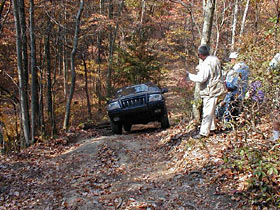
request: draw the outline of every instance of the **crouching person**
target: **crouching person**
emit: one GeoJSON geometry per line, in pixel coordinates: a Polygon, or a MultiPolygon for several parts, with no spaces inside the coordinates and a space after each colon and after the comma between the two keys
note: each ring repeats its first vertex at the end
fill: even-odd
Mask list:
{"type": "Polygon", "coordinates": [[[280,111],[278,110],[274,112],[273,116],[275,116],[273,121],[272,124],[273,129],[271,138],[270,139],[270,140],[275,141],[279,139],[280,122],[280,111]]]}
{"type": "Polygon", "coordinates": [[[240,114],[239,106],[240,107],[241,106],[241,102],[245,97],[245,95],[247,91],[249,72],[249,67],[243,62],[238,60],[238,53],[236,52],[232,52],[229,57],[233,66],[227,73],[225,83],[226,83],[227,93],[223,101],[219,104],[217,110],[216,108],[216,112],[217,118],[221,120],[224,119],[226,123],[232,120],[240,114]]]}
{"type": "Polygon", "coordinates": [[[276,90],[276,96],[273,101],[275,102],[276,108],[273,113],[272,120],[273,118],[272,127],[272,135],[270,138],[270,140],[275,141],[279,139],[280,121],[280,96],[279,83],[280,59],[280,52],[278,52],[269,63],[269,71],[274,73],[274,79],[278,80],[278,87],[276,90]],[[275,77],[276,75],[276,79],[275,77]]]}

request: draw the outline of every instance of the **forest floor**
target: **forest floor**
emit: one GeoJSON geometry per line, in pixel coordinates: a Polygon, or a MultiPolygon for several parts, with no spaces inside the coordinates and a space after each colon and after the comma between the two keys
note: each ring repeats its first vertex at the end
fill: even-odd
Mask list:
{"type": "Polygon", "coordinates": [[[81,135],[76,143],[67,146],[54,141],[52,145],[37,145],[0,163],[1,169],[1,185],[0,209],[179,209],[239,209],[243,204],[237,197],[224,194],[220,192],[216,185],[212,184],[209,175],[213,171],[202,168],[190,171],[184,170],[178,170],[177,163],[174,152],[177,143],[165,142],[162,137],[166,137],[168,130],[162,131],[157,124],[150,124],[145,126],[134,126],[132,132],[121,135],[99,135],[86,139],[81,135]]]}
{"type": "Polygon", "coordinates": [[[171,127],[163,131],[158,123],[132,126],[132,132],[126,132],[122,135],[113,135],[106,125],[100,129],[77,130],[53,141],[38,143],[23,151],[0,158],[0,209],[42,209],[46,210],[57,209],[97,209],[104,210],[117,209],[194,210],[223,210],[250,209],[248,202],[239,192],[246,188],[246,176],[237,176],[223,166],[223,157],[225,152],[233,147],[231,133],[221,133],[202,140],[195,140],[190,137],[194,129],[191,125],[180,118],[181,95],[176,92],[176,78],[173,78],[173,83],[168,83],[169,91],[167,98],[171,127]],[[235,180],[234,184],[229,180],[235,180]]]}

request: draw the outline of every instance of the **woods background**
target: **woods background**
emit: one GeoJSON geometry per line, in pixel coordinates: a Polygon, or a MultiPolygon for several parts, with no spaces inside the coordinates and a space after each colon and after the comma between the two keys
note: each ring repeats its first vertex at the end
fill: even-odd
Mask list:
{"type": "Polygon", "coordinates": [[[263,114],[270,112],[274,105],[273,99],[279,80],[275,79],[276,73],[267,71],[268,63],[279,50],[280,11],[279,0],[218,0],[199,1],[163,0],[97,0],[73,1],[1,0],[0,9],[0,99],[1,145],[6,150],[15,149],[32,144],[36,141],[54,137],[60,132],[67,131],[85,122],[99,122],[103,120],[106,100],[111,97],[116,89],[125,85],[148,81],[152,81],[160,85],[166,83],[165,74],[174,70],[171,65],[176,62],[182,70],[182,77],[185,67],[192,69],[198,63],[197,49],[203,40],[203,24],[211,23],[210,39],[203,41],[210,45],[212,53],[217,56],[225,63],[230,52],[237,49],[245,62],[249,65],[251,72],[251,80],[262,80],[267,93],[267,105],[261,109],[254,108],[254,116],[261,110],[263,114]],[[214,6],[214,15],[207,18],[207,6],[214,6]]]}

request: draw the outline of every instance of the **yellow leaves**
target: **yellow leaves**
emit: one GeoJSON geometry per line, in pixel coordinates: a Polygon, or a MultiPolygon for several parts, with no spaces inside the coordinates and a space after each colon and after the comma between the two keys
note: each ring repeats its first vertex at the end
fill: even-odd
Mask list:
{"type": "MultiPolygon", "coordinates": [[[[103,64],[99,65],[94,61],[86,61],[87,69],[87,73],[88,77],[92,77],[97,78],[98,76],[98,70],[100,67],[100,71],[102,75],[104,71],[107,70],[107,64],[103,64]]],[[[85,74],[85,69],[83,64],[79,64],[81,65],[77,65],[76,69],[76,73],[81,75],[84,76],[85,74]]]]}
{"type": "Polygon", "coordinates": [[[0,121],[3,123],[3,129],[2,127],[4,140],[8,141],[8,135],[9,137],[9,138],[13,139],[17,136],[17,132],[20,132],[15,129],[16,128],[20,126],[17,124],[16,116],[11,116],[10,114],[6,114],[5,111],[1,111],[0,109],[1,113],[0,121]]]}
{"type": "Polygon", "coordinates": [[[83,30],[87,30],[91,27],[96,27],[96,25],[101,25],[105,23],[106,22],[110,23],[109,22],[108,17],[104,15],[96,13],[95,14],[91,14],[91,16],[85,19],[83,20],[85,20],[85,24],[81,25],[81,29],[83,30]]]}

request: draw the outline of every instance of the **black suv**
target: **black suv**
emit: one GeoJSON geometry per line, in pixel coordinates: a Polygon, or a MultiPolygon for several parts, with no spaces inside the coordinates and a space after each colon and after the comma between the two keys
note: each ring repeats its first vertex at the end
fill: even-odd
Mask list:
{"type": "Polygon", "coordinates": [[[167,88],[161,89],[152,83],[144,83],[146,84],[141,84],[125,87],[118,90],[115,96],[115,99],[109,101],[107,108],[109,117],[111,122],[111,126],[113,133],[118,134],[122,134],[122,125],[125,131],[130,131],[132,124],[146,124],[150,122],[157,121],[161,122],[161,126],[164,130],[169,127],[169,123],[167,111],[163,94],[167,92],[167,88]]]}

